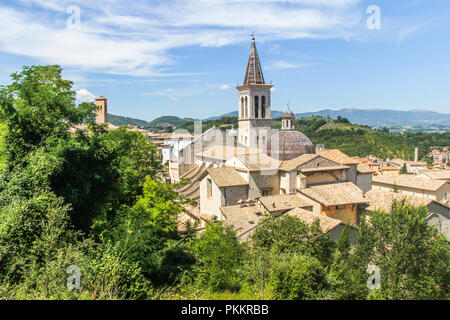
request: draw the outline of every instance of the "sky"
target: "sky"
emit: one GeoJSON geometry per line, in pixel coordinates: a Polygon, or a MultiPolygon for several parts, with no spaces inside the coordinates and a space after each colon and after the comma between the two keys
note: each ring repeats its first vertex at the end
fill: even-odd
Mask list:
{"type": "Polygon", "coordinates": [[[203,119],[237,110],[237,85],[243,82],[253,31],[266,82],[274,85],[272,96],[272,110],[284,110],[288,104],[297,113],[339,108],[379,108],[401,110],[421,109],[450,114],[450,0],[245,0],[96,0],[0,0],[0,85],[10,84],[10,74],[22,69],[23,65],[38,65],[57,64],[62,66],[64,78],[73,81],[78,101],[89,101],[101,95],[108,98],[109,113],[148,120],[165,115],[203,119]]]}

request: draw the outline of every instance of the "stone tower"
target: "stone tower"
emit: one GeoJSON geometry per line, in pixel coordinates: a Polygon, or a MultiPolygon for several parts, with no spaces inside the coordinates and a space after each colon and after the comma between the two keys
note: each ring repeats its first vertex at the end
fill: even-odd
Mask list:
{"type": "Polygon", "coordinates": [[[271,88],[274,86],[265,83],[263,74],[255,42],[255,38],[253,36],[251,46],[244,82],[242,85],[237,86],[239,102],[239,125],[238,136],[239,142],[247,147],[265,149],[268,139],[271,126],[271,88]]]}
{"type": "Polygon", "coordinates": [[[294,130],[295,128],[295,120],[296,118],[294,114],[290,109],[288,106],[288,110],[286,110],[282,116],[282,130],[294,130]]]}
{"type": "Polygon", "coordinates": [[[95,103],[97,107],[96,118],[96,123],[99,124],[104,124],[108,122],[107,111],[107,100],[105,97],[101,96],[98,98],[96,98],[95,103]]]}

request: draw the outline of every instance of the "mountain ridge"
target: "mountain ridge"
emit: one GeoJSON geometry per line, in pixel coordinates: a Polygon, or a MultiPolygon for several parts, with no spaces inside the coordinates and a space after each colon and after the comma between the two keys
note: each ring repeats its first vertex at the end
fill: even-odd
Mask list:
{"type": "MultiPolygon", "coordinates": [[[[450,121],[450,114],[439,113],[434,111],[416,109],[407,111],[402,111],[390,109],[380,109],[376,108],[370,109],[348,108],[344,108],[340,109],[325,109],[313,112],[297,113],[294,115],[298,118],[315,116],[319,116],[335,118],[339,116],[347,118],[353,123],[375,127],[411,126],[430,125],[449,125],[450,121]]],[[[235,111],[215,117],[211,117],[203,120],[215,120],[227,116],[238,116],[238,111],[235,111]]],[[[272,113],[272,118],[278,118],[282,116],[283,112],[274,110],[272,113]]]]}

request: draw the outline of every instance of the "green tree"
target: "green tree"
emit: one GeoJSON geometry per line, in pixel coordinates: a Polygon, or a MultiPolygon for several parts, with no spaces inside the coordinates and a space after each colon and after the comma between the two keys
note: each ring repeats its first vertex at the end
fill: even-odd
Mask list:
{"type": "Polygon", "coordinates": [[[239,243],[236,237],[236,233],[229,227],[225,227],[220,223],[209,225],[199,239],[193,243],[193,250],[197,260],[197,264],[194,268],[195,280],[198,286],[207,288],[213,291],[223,290],[227,289],[231,290],[235,290],[239,289],[239,280],[236,275],[239,267],[243,260],[246,249],[244,245],[239,243]]]}
{"type": "Polygon", "coordinates": [[[362,220],[359,230],[359,245],[355,254],[360,261],[361,269],[367,268],[368,263],[376,265],[381,269],[381,290],[379,296],[388,299],[437,299],[448,298],[450,279],[450,249],[446,239],[434,228],[427,225],[426,218],[430,212],[424,207],[414,207],[401,202],[395,202],[390,213],[379,211],[372,212],[367,218],[362,220]]]}
{"type": "Polygon", "coordinates": [[[298,218],[287,215],[282,217],[274,218],[270,216],[262,221],[261,225],[256,229],[252,237],[254,247],[281,253],[288,253],[309,255],[316,258],[324,264],[328,263],[332,255],[335,244],[333,240],[327,235],[323,234],[317,221],[310,227],[298,218]]]}
{"type": "Polygon", "coordinates": [[[408,172],[407,168],[406,163],[404,163],[400,171],[400,174],[408,174],[408,172]]]}
{"type": "Polygon", "coordinates": [[[268,288],[272,293],[274,298],[279,299],[311,300],[317,297],[317,293],[327,287],[325,273],[320,262],[316,259],[309,256],[299,255],[281,255],[276,261],[270,273],[270,278],[268,288]]]}

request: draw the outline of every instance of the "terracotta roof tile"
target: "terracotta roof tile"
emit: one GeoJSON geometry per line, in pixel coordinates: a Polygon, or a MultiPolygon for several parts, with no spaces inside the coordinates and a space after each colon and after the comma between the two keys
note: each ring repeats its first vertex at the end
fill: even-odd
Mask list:
{"type": "Polygon", "coordinates": [[[366,210],[370,211],[379,210],[383,210],[389,212],[391,211],[392,205],[395,200],[399,201],[404,200],[409,204],[415,206],[422,206],[420,205],[428,206],[430,203],[435,202],[434,200],[423,198],[411,196],[406,196],[399,193],[382,191],[373,189],[366,193],[365,197],[369,202],[370,206],[366,210]]]}
{"type": "Polygon", "coordinates": [[[329,150],[319,150],[318,149],[317,154],[322,156],[328,159],[343,165],[347,165],[358,164],[359,162],[360,161],[351,158],[344,153],[339,150],[335,149],[331,149],[329,150]]]}
{"type": "Polygon", "coordinates": [[[206,170],[216,185],[220,188],[224,187],[241,186],[248,185],[248,183],[234,168],[226,167],[220,168],[213,168],[206,170]]]}
{"type": "Polygon", "coordinates": [[[225,218],[224,224],[233,227],[237,233],[237,238],[244,240],[248,238],[251,233],[259,224],[259,223],[264,217],[262,210],[259,206],[253,205],[251,206],[234,206],[222,207],[221,210],[225,218]]]}
{"type": "Polygon", "coordinates": [[[440,188],[447,183],[447,181],[441,180],[436,180],[418,176],[410,175],[400,175],[396,176],[388,175],[379,176],[373,177],[373,184],[383,184],[387,185],[392,186],[396,185],[400,187],[405,187],[424,190],[436,191],[440,188]]]}
{"type": "Polygon", "coordinates": [[[351,182],[345,182],[343,183],[339,183],[316,186],[300,189],[299,192],[312,199],[326,206],[330,206],[350,204],[360,204],[369,202],[363,197],[363,192],[361,189],[351,182]]]}
{"type": "Polygon", "coordinates": [[[281,162],[274,159],[262,153],[256,153],[252,154],[239,154],[235,157],[240,161],[246,166],[249,171],[272,170],[278,170],[281,162]]]}
{"type": "Polygon", "coordinates": [[[373,173],[376,171],[374,170],[370,167],[369,166],[369,165],[362,163],[360,164],[358,164],[357,169],[358,172],[361,173],[373,173]]]}
{"type": "Polygon", "coordinates": [[[280,170],[285,171],[291,171],[296,170],[297,167],[310,161],[319,156],[316,154],[305,154],[291,160],[283,161],[280,167],[280,170]]]}
{"type": "Polygon", "coordinates": [[[300,219],[306,224],[310,226],[318,219],[321,228],[323,233],[326,233],[332,230],[338,226],[345,223],[341,221],[327,216],[323,214],[316,213],[300,208],[296,208],[286,213],[286,214],[300,219]]]}
{"type": "Polygon", "coordinates": [[[295,194],[293,195],[280,195],[268,196],[259,198],[260,203],[271,213],[276,212],[289,210],[295,208],[300,208],[311,207],[314,205],[309,201],[305,200],[299,197],[299,196],[295,194]]]}
{"type": "Polygon", "coordinates": [[[438,180],[450,180],[450,170],[446,169],[448,170],[437,170],[425,172],[423,172],[423,174],[433,179],[438,180]]]}

